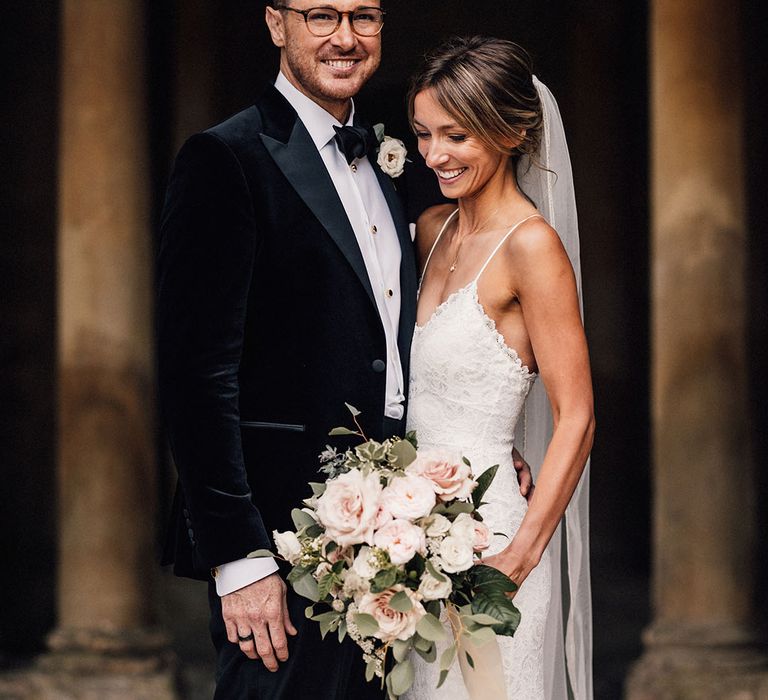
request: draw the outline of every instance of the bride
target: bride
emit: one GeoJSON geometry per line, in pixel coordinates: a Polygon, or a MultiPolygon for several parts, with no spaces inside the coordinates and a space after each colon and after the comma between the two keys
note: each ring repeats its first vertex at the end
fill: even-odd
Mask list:
{"type": "MultiPolygon", "coordinates": [[[[496,539],[483,562],[505,572],[519,587],[515,600],[523,617],[514,637],[497,637],[500,662],[493,667],[509,700],[591,699],[591,635],[587,533],[587,475],[583,473],[592,444],[594,425],[590,366],[580,311],[578,239],[570,164],[557,106],[548,89],[532,75],[530,58],[524,50],[510,41],[478,37],[453,40],[436,49],[414,81],[409,97],[410,118],[423,158],[437,176],[443,194],[458,204],[430,208],[418,219],[416,241],[422,267],[416,329],[412,349],[408,429],[417,431],[421,446],[452,447],[468,457],[478,471],[498,463],[500,468],[481,511],[496,539]],[[518,490],[510,456],[514,442],[538,471],[537,486],[529,504],[518,490]]],[[[489,697],[471,683],[472,670],[455,663],[443,685],[436,691],[438,668],[415,657],[416,677],[409,699],[489,697]]]]}

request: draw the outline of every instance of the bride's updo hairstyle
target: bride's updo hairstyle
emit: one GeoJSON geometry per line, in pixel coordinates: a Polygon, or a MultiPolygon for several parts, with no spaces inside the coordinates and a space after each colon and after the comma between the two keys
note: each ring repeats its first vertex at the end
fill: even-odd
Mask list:
{"type": "Polygon", "coordinates": [[[414,118],[414,102],[416,95],[431,88],[438,103],[465,129],[475,136],[488,148],[511,156],[514,165],[524,153],[530,156],[533,163],[540,143],[543,119],[541,102],[533,82],[531,57],[523,48],[511,41],[490,37],[475,36],[450,39],[428,54],[423,69],[413,78],[408,96],[408,113],[412,126],[414,118]],[[519,145],[509,148],[504,145],[518,141],[519,145]]]}

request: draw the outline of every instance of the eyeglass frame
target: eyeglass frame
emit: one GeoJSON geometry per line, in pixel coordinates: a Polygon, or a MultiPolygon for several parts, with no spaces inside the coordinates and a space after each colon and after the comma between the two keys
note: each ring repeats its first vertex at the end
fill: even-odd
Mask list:
{"type": "Polygon", "coordinates": [[[362,6],[350,11],[339,11],[334,8],[323,7],[321,6],[309,8],[305,10],[301,10],[284,5],[274,6],[278,10],[288,10],[294,12],[303,16],[306,27],[311,34],[319,38],[324,38],[333,35],[339,28],[345,16],[349,18],[350,27],[356,36],[367,37],[377,36],[382,32],[386,12],[379,7],[371,6],[362,6]],[[310,29],[308,16],[311,12],[316,10],[328,10],[336,13],[338,17],[337,23],[334,29],[327,34],[321,35],[317,35],[310,29]],[[356,31],[354,27],[354,14],[362,10],[376,10],[381,13],[382,19],[377,32],[374,34],[361,34],[356,31]]]}

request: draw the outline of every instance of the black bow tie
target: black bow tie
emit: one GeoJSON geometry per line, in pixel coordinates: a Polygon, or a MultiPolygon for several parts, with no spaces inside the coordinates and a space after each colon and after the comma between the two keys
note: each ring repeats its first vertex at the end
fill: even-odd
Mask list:
{"type": "Polygon", "coordinates": [[[378,141],[373,130],[366,127],[358,126],[346,126],[340,127],[334,126],[335,134],[335,140],[340,151],[345,157],[348,164],[350,164],[356,159],[364,157],[378,145],[378,141]]]}

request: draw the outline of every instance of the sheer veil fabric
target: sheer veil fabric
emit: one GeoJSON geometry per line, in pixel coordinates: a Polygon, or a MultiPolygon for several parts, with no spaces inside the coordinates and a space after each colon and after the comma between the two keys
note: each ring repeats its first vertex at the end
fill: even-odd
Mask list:
{"type": "MultiPolygon", "coordinates": [[[[571,697],[575,700],[593,700],[591,590],[589,560],[589,460],[565,515],[548,548],[552,563],[552,595],[545,637],[545,683],[546,697],[559,700],[571,697]]],[[[534,76],[534,80],[543,108],[543,134],[536,164],[526,156],[518,164],[518,184],[560,236],[574,269],[582,314],[583,310],[578,224],[570,158],[559,108],[550,90],[534,76]]],[[[543,384],[540,380],[534,384],[527,398],[522,421],[518,422],[515,444],[520,445],[536,479],[552,434],[552,414],[543,384]]]]}

